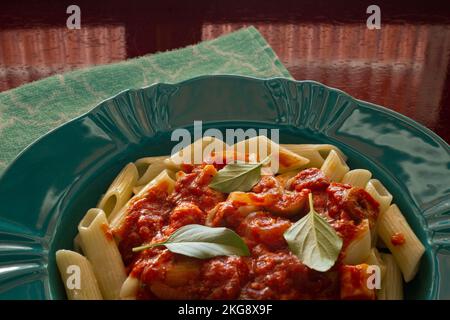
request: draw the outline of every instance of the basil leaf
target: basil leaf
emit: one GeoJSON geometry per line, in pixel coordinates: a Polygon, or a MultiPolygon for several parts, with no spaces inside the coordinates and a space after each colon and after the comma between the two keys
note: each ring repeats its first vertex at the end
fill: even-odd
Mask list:
{"type": "Polygon", "coordinates": [[[313,209],[312,193],[309,193],[309,200],[310,212],[305,216],[294,224],[284,233],[284,237],[287,242],[290,249],[305,265],[312,269],[322,272],[329,270],[335,263],[339,255],[343,242],[329,223],[313,209]]]}
{"type": "Polygon", "coordinates": [[[238,163],[228,164],[216,174],[210,183],[209,187],[218,191],[226,193],[230,193],[234,191],[241,191],[245,192],[250,190],[261,178],[261,168],[270,158],[270,156],[260,162],[253,164],[238,163]]]}
{"type": "Polygon", "coordinates": [[[218,256],[228,256],[232,255],[243,256],[247,256],[251,253],[242,238],[232,230],[227,228],[213,228],[201,225],[192,224],[181,227],[177,230],[164,242],[151,244],[133,248],[133,252],[139,251],[154,247],[163,245],[172,252],[200,259],[206,259],[218,256]]]}

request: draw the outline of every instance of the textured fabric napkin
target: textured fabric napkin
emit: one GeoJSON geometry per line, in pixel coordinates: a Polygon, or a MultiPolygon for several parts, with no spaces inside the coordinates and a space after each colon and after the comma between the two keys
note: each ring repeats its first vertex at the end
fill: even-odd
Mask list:
{"type": "Polygon", "coordinates": [[[253,26],[215,39],[177,50],[150,55],[114,64],[104,65],[53,76],[4,92],[0,94],[0,174],[21,150],[43,134],[63,123],[88,111],[101,101],[125,89],[142,87],[158,82],[176,82],[199,75],[210,74],[236,74],[263,77],[283,76],[290,77],[289,73],[279,60],[266,41],[253,26]]]}

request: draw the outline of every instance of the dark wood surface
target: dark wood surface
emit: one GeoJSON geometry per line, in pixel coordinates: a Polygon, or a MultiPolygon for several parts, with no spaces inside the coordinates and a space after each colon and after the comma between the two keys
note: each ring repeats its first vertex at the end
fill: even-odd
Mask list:
{"type": "Polygon", "coordinates": [[[414,119],[436,132],[449,143],[450,135],[450,1],[344,1],[299,0],[259,1],[175,1],[171,0],[159,1],[20,1],[16,0],[0,3],[0,92],[49,75],[98,64],[111,63],[146,54],[173,49],[213,38],[244,26],[253,25],[257,27],[296,79],[312,79],[343,90],[356,97],[388,107],[414,119]],[[66,25],[66,9],[72,3],[81,7],[81,30],[67,30],[66,25]],[[381,7],[381,30],[369,30],[366,26],[367,6],[375,3],[381,7]]]}

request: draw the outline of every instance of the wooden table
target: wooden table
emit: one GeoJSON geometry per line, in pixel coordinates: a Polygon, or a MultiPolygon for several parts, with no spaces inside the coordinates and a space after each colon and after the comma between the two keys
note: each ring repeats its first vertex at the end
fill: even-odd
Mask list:
{"type": "Polygon", "coordinates": [[[257,27],[296,79],[312,79],[343,90],[358,98],[366,100],[391,108],[416,120],[436,132],[448,142],[450,141],[450,71],[450,1],[421,1],[417,4],[407,1],[325,1],[318,0],[238,1],[138,1],[22,1],[17,0],[0,4],[0,92],[49,75],[88,66],[115,62],[142,55],[181,47],[218,36],[244,26],[253,25],[257,27]],[[66,8],[71,4],[77,4],[81,9],[81,30],[66,29],[66,8]],[[369,30],[366,25],[368,6],[374,2],[381,8],[381,30],[369,30]]]}

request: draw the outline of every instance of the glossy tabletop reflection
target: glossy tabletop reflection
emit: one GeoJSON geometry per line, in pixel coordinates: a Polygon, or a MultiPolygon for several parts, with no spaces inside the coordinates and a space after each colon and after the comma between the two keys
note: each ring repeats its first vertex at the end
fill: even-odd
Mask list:
{"type": "Polygon", "coordinates": [[[369,30],[365,24],[369,15],[365,11],[372,1],[348,1],[342,2],[317,0],[273,1],[147,1],[75,1],[82,11],[81,30],[66,29],[66,10],[72,1],[12,1],[0,4],[0,92],[53,74],[89,66],[116,62],[151,53],[173,49],[216,37],[244,26],[254,25],[264,36],[296,80],[314,80],[345,91],[355,97],[388,107],[413,119],[433,130],[448,142],[450,141],[450,94],[450,1],[423,1],[417,4],[407,1],[376,1],[381,9],[381,30],[369,30]]]}

